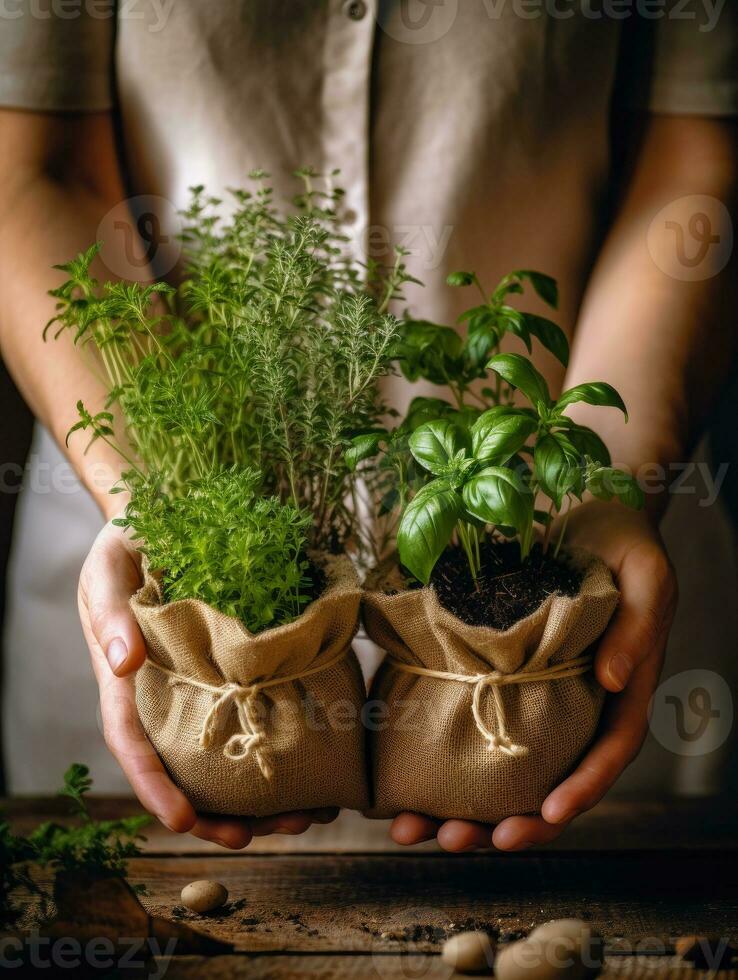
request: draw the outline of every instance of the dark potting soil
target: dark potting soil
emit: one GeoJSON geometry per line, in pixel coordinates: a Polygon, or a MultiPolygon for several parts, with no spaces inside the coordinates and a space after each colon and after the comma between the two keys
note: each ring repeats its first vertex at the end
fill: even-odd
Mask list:
{"type": "Polygon", "coordinates": [[[460,547],[447,548],[434,568],[430,583],[442,605],[460,619],[470,625],[507,629],[519,620],[530,614],[552,593],[576,596],[583,576],[563,559],[544,553],[540,545],[534,546],[526,562],[521,565],[518,542],[494,542],[481,548],[481,570],[475,587],[465,554],[460,547]]]}

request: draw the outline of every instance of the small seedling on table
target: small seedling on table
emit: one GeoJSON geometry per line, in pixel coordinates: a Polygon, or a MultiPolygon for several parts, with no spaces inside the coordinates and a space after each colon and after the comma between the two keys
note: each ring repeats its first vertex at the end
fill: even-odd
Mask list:
{"type": "MultiPolygon", "coordinates": [[[[141,853],[139,843],[145,840],[141,832],[151,819],[145,814],[116,820],[97,821],[91,818],[85,797],[92,785],[88,767],[74,762],[64,775],[64,785],[59,795],[71,801],[71,812],[75,822],[67,826],[45,821],[27,837],[13,835],[8,821],[0,821],[0,925],[11,925],[21,914],[13,903],[11,893],[22,890],[41,899],[42,915],[50,897],[36,882],[29,869],[34,865],[49,869],[55,874],[67,871],[83,871],[94,877],[116,875],[126,878],[127,862],[141,853]]],[[[133,890],[140,894],[146,892],[143,885],[133,885],[133,890]]]]}

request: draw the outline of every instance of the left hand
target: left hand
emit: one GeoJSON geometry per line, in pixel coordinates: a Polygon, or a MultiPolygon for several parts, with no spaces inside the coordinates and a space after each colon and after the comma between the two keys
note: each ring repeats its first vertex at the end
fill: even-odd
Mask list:
{"type": "Polygon", "coordinates": [[[609,693],[597,738],[570,776],[550,793],[542,805],[541,816],[512,816],[493,827],[464,820],[437,821],[416,813],[403,813],[394,819],[390,835],[398,844],[413,844],[436,837],[443,850],[459,852],[492,845],[502,850],[520,850],[554,840],[578,814],[594,807],[638,753],[647,733],[649,704],[658,682],[677,599],[676,579],[658,532],[646,513],[631,511],[616,503],[593,501],[581,504],[572,511],[567,527],[566,544],[580,546],[601,557],[613,571],[621,596],[617,611],[599,644],[595,659],[595,675],[609,693]]]}

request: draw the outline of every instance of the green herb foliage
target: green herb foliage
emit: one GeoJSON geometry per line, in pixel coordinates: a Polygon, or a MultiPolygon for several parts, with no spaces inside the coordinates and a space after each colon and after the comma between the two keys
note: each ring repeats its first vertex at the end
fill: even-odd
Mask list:
{"type": "Polygon", "coordinates": [[[171,496],[152,482],[139,484],[125,522],[133,529],[152,567],[161,569],[165,598],[171,601],[196,596],[216,609],[242,620],[254,634],[274,623],[285,623],[295,618],[312,596],[308,562],[304,559],[310,516],[273,497],[259,497],[260,474],[253,469],[218,472],[188,484],[179,496],[171,496]]]}
{"type": "Polygon", "coordinates": [[[51,822],[42,823],[28,838],[34,862],[55,870],[84,870],[96,874],[125,874],[128,859],[141,854],[137,841],[145,840],[140,831],[151,821],[149,817],[144,815],[114,820],[97,821],[92,819],[87,808],[85,797],[92,784],[88,767],[75,762],[64,775],[64,786],[60,794],[72,800],[72,812],[77,820],[76,825],[64,826],[51,822]]]}
{"type": "Polygon", "coordinates": [[[90,270],[99,245],[61,267],[69,278],[55,293],[59,306],[46,330],[71,331],[78,346],[91,351],[110,393],[107,409],[94,415],[79,403],[79,429],[116,447],[130,465],[123,482],[134,498],[125,523],[142,536],[151,559],[166,561],[170,595],[195,595],[254,624],[278,623],[297,614],[305,597],[303,549],[296,548],[299,529],[308,548],[336,551],[346,548],[365,556],[372,545],[357,516],[357,473],[344,455],[352,436],[375,429],[386,410],[378,394],[378,381],[391,370],[399,334],[398,321],[386,311],[409,278],[399,250],[393,268],[362,267],[346,258],[337,216],[341,190],[318,190],[315,173],[299,171],[303,188],[293,213],[285,216],[274,205],[265,173],[253,173],[254,190],[233,190],[228,220],[222,219],[223,203],[196,186],[185,219],[186,272],[180,285],[97,282],[90,270]],[[245,469],[260,476],[252,494],[270,499],[248,519],[236,502],[245,469]],[[226,539],[240,513],[246,525],[233,542],[226,539]],[[114,432],[113,405],[120,408],[126,431],[114,432]],[[263,592],[252,584],[259,576],[266,581],[263,592]],[[186,528],[194,533],[190,541],[181,540],[186,528]]]}
{"type": "MultiPolygon", "coordinates": [[[[450,286],[476,286],[485,301],[460,316],[468,331],[464,339],[451,328],[418,321],[405,322],[400,364],[406,376],[448,386],[454,398],[454,404],[438,399],[414,399],[406,419],[393,431],[381,430],[355,439],[347,458],[357,467],[364,459],[374,485],[384,489],[383,508],[400,512],[396,543],[402,564],[422,582],[427,584],[438,558],[455,536],[466,554],[472,576],[476,580],[481,564],[480,544],[489,532],[518,539],[523,562],[531,551],[536,523],[544,527],[544,549],[548,548],[553,517],[587,491],[601,499],[617,498],[635,508],[643,506],[643,492],[633,477],[612,467],[608,449],[594,431],[571,420],[565,410],[576,402],[619,408],[628,417],[620,395],[606,382],[580,384],[552,400],[545,380],[525,355],[498,353],[501,340],[509,332],[522,339],[530,353],[534,336],[566,366],[569,348],[564,334],[551,320],[518,311],[505,302],[509,293],[520,293],[527,281],[550,306],[557,303],[556,281],[533,271],[518,271],[505,277],[488,300],[475,274],[462,272],[449,275],[450,286]],[[471,386],[491,370],[494,383],[479,393],[471,386]],[[534,506],[539,491],[548,498],[549,506],[542,512],[534,506]],[[514,404],[515,390],[528,404],[514,404]]],[[[558,554],[566,524],[565,520],[555,549],[558,554]]]]}
{"type": "MultiPolygon", "coordinates": [[[[95,876],[114,874],[126,877],[127,861],[141,853],[137,842],[145,840],[140,831],[151,819],[145,815],[116,820],[94,821],[89,814],[85,797],[92,785],[88,767],[75,763],[66,771],[60,795],[70,800],[76,824],[66,827],[50,822],[43,823],[27,837],[14,836],[7,821],[0,821],[0,925],[12,924],[20,913],[11,900],[11,892],[22,888],[29,894],[39,896],[45,910],[49,897],[33,880],[28,867],[33,864],[49,868],[54,872],[76,870],[83,870],[95,876]]],[[[143,886],[133,886],[140,893],[144,891],[143,886]]]]}
{"type": "Polygon", "coordinates": [[[0,819],[0,927],[12,925],[20,914],[13,903],[11,892],[21,889],[30,894],[39,894],[40,890],[30,875],[28,867],[33,858],[33,849],[27,840],[13,834],[7,821],[0,819]]]}

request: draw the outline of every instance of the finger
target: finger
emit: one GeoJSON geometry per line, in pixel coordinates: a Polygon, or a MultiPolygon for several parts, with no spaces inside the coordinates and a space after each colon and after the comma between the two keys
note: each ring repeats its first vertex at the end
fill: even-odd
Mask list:
{"type": "Polygon", "coordinates": [[[247,821],[226,817],[206,816],[200,815],[190,831],[194,836],[217,844],[228,849],[237,850],[245,848],[252,840],[253,834],[247,821]]]}
{"type": "Polygon", "coordinates": [[[146,736],[140,721],[136,705],[132,678],[120,679],[113,676],[105,661],[93,660],[100,685],[100,699],[105,741],[124,773],[141,804],[171,830],[178,833],[186,833],[196,824],[196,813],[186,798],[170,779],[153,747],[146,736]],[[108,678],[99,676],[104,671],[108,678]]]}
{"type": "Polygon", "coordinates": [[[390,828],[391,839],[396,843],[402,845],[413,845],[435,838],[440,823],[431,818],[417,813],[406,812],[398,815],[393,821],[390,828]]]}
{"type": "Polygon", "coordinates": [[[297,835],[306,831],[312,824],[310,811],[293,811],[272,816],[255,819],[250,822],[253,835],[258,837],[276,834],[297,835]]]}
{"type": "Polygon", "coordinates": [[[627,689],[622,693],[611,698],[606,707],[601,724],[602,734],[587,753],[573,773],[548,796],[542,807],[542,816],[550,824],[566,823],[579,813],[594,806],[613,784],[638,753],[647,733],[649,704],[657,683],[663,661],[665,637],[660,643],[653,657],[637,668],[627,689]]]}
{"type": "Polygon", "coordinates": [[[514,816],[506,819],[496,826],[492,834],[492,843],[497,849],[505,851],[516,851],[523,850],[550,842],[565,831],[567,824],[550,825],[542,817],[532,816],[514,816]]]}
{"type": "Polygon", "coordinates": [[[616,692],[624,689],[637,667],[659,647],[669,629],[673,618],[677,596],[676,580],[668,559],[657,543],[648,542],[627,552],[618,573],[618,584],[621,594],[618,609],[599,646],[595,661],[595,670],[598,681],[609,691],[616,692]]]}
{"type": "Polygon", "coordinates": [[[91,551],[80,578],[79,591],[80,614],[84,608],[91,632],[116,676],[125,676],[136,671],[146,659],[146,649],[143,637],[129,606],[130,598],[140,586],[140,570],[136,553],[129,548],[117,532],[108,525],[101,533],[91,551]]]}
{"type": "Polygon", "coordinates": [[[476,850],[480,848],[489,848],[492,842],[490,826],[484,824],[460,820],[450,820],[443,823],[439,829],[437,835],[439,845],[446,851],[457,852],[476,850]]]}

